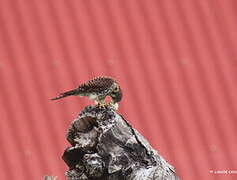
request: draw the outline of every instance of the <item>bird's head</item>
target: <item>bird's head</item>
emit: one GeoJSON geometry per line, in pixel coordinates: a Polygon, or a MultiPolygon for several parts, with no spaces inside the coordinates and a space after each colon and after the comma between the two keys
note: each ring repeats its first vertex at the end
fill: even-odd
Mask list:
{"type": "Polygon", "coordinates": [[[122,97],[123,96],[122,91],[120,87],[116,82],[115,85],[111,93],[111,96],[113,100],[115,103],[121,101],[122,97]]]}

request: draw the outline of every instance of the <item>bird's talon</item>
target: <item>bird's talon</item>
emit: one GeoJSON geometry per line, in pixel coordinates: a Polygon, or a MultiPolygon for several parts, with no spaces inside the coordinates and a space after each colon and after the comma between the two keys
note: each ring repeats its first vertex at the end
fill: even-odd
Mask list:
{"type": "Polygon", "coordinates": [[[98,104],[98,108],[100,109],[104,109],[109,105],[105,104],[98,104]]]}

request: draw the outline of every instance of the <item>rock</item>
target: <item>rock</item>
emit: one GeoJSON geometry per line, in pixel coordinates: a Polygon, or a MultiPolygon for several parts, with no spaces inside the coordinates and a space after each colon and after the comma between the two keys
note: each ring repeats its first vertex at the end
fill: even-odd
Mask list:
{"type": "Polygon", "coordinates": [[[111,108],[109,106],[104,109],[100,109],[96,106],[87,106],[71,124],[68,130],[67,139],[72,146],[66,149],[63,155],[63,159],[69,167],[69,170],[65,173],[68,180],[112,180],[144,180],[148,179],[161,180],[176,180],[180,179],[176,176],[174,168],[163,159],[149,144],[124,118],[111,108]]]}

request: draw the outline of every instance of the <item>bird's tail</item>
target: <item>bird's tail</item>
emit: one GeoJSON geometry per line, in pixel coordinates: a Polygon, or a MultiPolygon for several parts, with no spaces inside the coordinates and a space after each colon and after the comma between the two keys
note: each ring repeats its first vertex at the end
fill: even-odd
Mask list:
{"type": "Polygon", "coordinates": [[[52,100],[56,100],[69,96],[73,95],[77,95],[78,93],[76,89],[68,91],[67,91],[58,95],[57,97],[50,99],[52,100]]]}

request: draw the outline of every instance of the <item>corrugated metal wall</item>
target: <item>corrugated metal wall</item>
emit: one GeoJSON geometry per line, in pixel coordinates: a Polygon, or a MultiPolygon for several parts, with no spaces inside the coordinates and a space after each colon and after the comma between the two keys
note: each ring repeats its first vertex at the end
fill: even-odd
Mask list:
{"type": "Polygon", "coordinates": [[[70,122],[85,105],[91,103],[87,100],[73,97],[56,102],[48,100],[60,92],[75,87],[80,83],[98,75],[108,75],[116,77],[124,91],[124,98],[120,105],[120,111],[150,142],[171,164],[175,166],[180,177],[187,180],[210,180],[237,179],[237,174],[212,174],[209,170],[237,170],[236,150],[237,146],[236,135],[237,121],[237,85],[236,81],[237,69],[237,18],[237,2],[233,0],[184,0],[180,1],[170,0],[63,0],[0,0],[0,116],[0,179],[36,180],[42,178],[46,174],[56,175],[64,179],[63,173],[67,168],[61,158],[64,149],[68,144],[65,139],[66,130],[70,122]]]}

